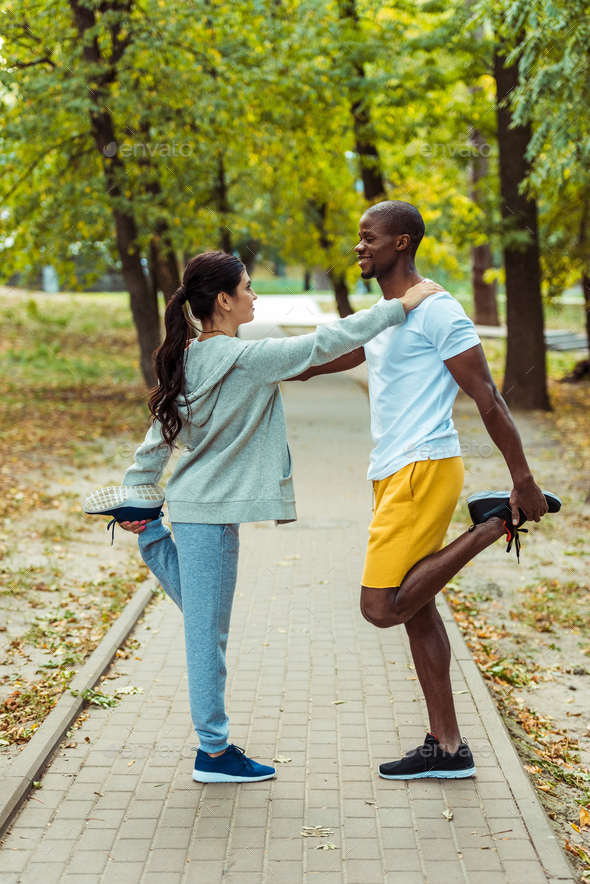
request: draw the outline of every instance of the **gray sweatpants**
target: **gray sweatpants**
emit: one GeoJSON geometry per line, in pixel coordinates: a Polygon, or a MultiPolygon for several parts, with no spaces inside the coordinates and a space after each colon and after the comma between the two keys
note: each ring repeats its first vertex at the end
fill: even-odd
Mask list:
{"type": "Polygon", "coordinates": [[[174,540],[169,529],[159,519],[149,523],[138,537],[139,548],[143,559],[169,596],[183,612],[190,710],[193,723],[198,736],[201,750],[212,753],[224,750],[229,744],[229,723],[224,701],[227,670],[225,660],[232,604],[236,584],[239,546],[239,524],[207,524],[173,523],[174,540]]]}

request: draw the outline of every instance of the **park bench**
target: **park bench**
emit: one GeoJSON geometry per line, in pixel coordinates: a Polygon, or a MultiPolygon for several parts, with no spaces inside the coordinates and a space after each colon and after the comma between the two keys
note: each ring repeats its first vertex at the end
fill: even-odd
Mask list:
{"type": "MultiPolygon", "coordinates": [[[[339,318],[335,311],[326,312],[320,307],[319,300],[309,295],[261,295],[255,302],[255,317],[253,321],[240,327],[239,336],[244,339],[254,340],[269,337],[284,337],[313,331],[318,325],[331,323],[339,318]]],[[[571,331],[548,329],[545,333],[545,342],[547,350],[567,351],[572,350],[583,350],[588,348],[588,340],[585,334],[571,331]]],[[[476,325],[476,331],[481,338],[497,338],[506,337],[506,326],[482,326],[476,325]]]]}
{"type": "MultiPolygon", "coordinates": [[[[579,333],[571,331],[550,329],[545,329],[545,344],[548,351],[555,350],[559,351],[578,350],[588,349],[588,337],[583,333],[579,333]]],[[[506,326],[484,326],[476,325],[475,328],[477,333],[480,338],[506,338],[506,326]]]]}

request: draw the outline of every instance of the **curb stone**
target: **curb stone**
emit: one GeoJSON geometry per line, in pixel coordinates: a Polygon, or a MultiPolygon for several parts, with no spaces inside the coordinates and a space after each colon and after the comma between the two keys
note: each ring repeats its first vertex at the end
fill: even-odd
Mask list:
{"type": "Polygon", "coordinates": [[[112,625],[80,671],[68,686],[46,719],[22,751],[10,769],[10,774],[0,779],[0,836],[4,834],[11,821],[27,797],[32,785],[33,780],[37,779],[68,730],[79,715],[86,702],[81,695],[84,690],[94,687],[112,663],[118,649],[130,635],[154,594],[156,582],[148,580],[134,594],[119,617],[112,625]],[[71,690],[78,692],[76,697],[72,696],[71,690]]]}
{"type": "Polygon", "coordinates": [[[528,777],[499,712],[446,600],[442,599],[438,607],[448,633],[453,655],[462,671],[478,711],[487,731],[500,767],[513,794],[514,798],[543,869],[551,881],[569,882],[575,884],[576,879],[547,815],[528,777]]]}

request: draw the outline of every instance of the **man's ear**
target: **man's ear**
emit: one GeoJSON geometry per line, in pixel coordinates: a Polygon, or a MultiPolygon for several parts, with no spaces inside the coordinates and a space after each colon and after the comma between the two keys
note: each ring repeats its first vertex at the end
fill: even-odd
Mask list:
{"type": "Polygon", "coordinates": [[[401,251],[405,250],[405,249],[409,248],[411,240],[410,236],[407,234],[400,234],[397,239],[396,250],[401,251]]]}

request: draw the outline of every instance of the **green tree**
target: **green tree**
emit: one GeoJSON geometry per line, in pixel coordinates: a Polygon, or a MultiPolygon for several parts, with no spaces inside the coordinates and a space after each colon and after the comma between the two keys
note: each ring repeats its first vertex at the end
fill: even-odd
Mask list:
{"type": "MultiPolygon", "coordinates": [[[[513,10],[513,27],[520,26],[526,34],[521,46],[520,65],[521,77],[514,97],[514,112],[516,121],[533,124],[533,134],[529,147],[531,169],[528,180],[528,191],[539,201],[541,230],[543,242],[542,261],[549,295],[558,294],[576,281],[580,281],[585,300],[585,323],[590,348],[590,220],[588,207],[590,195],[590,60],[588,56],[590,37],[590,4],[582,0],[535,1],[515,4],[513,10]]],[[[575,376],[581,377],[590,372],[590,362],[587,358],[575,370],[575,376]]]]}
{"type": "Polygon", "coordinates": [[[510,103],[511,95],[518,84],[518,66],[509,57],[509,47],[499,39],[495,54],[494,71],[497,86],[498,116],[498,139],[500,155],[500,182],[503,201],[502,211],[504,223],[504,258],[506,283],[507,350],[503,394],[510,406],[526,409],[550,409],[547,386],[540,258],[536,200],[522,190],[531,170],[527,154],[532,135],[531,124],[517,125],[513,119],[510,103]]]}

